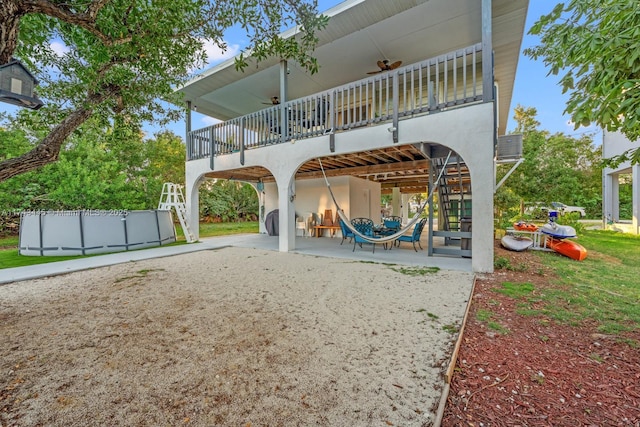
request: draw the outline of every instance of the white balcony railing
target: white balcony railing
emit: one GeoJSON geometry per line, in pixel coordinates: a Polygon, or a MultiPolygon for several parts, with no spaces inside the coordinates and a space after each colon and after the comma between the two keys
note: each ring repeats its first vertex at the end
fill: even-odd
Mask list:
{"type": "Polygon", "coordinates": [[[187,136],[187,160],[193,160],[285,142],[294,139],[303,139],[329,133],[342,132],[358,127],[399,120],[417,115],[434,113],[483,101],[483,72],[491,72],[491,67],[483,71],[481,43],[463,49],[367,78],[302,98],[293,100],[211,126],[190,132],[187,136]]]}

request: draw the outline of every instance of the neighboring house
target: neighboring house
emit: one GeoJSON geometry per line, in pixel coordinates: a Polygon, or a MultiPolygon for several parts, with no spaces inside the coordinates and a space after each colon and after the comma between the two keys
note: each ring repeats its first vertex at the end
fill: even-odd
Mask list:
{"type": "MultiPolygon", "coordinates": [[[[604,168],[603,173],[603,228],[635,234],[640,234],[640,164],[632,165],[629,161],[619,165],[616,169],[604,168]],[[619,207],[619,187],[622,176],[627,182],[630,178],[632,187],[632,218],[621,219],[619,207]]],[[[614,133],[605,131],[603,138],[603,158],[607,159],[623,153],[627,150],[640,147],[640,141],[632,143],[622,134],[618,132],[614,133]]]]}
{"type": "MultiPolygon", "coordinates": [[[[260,194],[261,216],[260,232],[265,232],[264,216],[279,209],[279,251],[295,250],[296,219],[336,209],[323,179],[322,165],[337,201],[349,218],[368,217],[380,222],[380,194],[393,194],[393,214],[407,217],[410,196],[437,187],[439,209],[437,227],[431,222],[428,233],[429,245],[424,256],[472,257],[472,270],[480,272],[493,271],[493,203],[497,141],[505,132],[529,0],[348,0],[323,13],[331,17],[327,28],[320,33],[315,55],[321,67],[317,75],[304,72],[297,64],[273,58],[251,65],[243,72],[236,71],[232,59],[206,71],[180,89],[187,102],[187,134],[186,193],[188,215],[194,231],[198,220],[198,186],[207,178],[232,179],[252,183],[260,194]],[[203,129],[191,130],[191,110],[225,121],[203,129]],[[434,239],[444,239],[445,247],[432,244],[434,239]],[[434,182],[444,168],[440,182],[434,182]]],[[[284,34],[294,37],[295,29],[284,34]]]]}

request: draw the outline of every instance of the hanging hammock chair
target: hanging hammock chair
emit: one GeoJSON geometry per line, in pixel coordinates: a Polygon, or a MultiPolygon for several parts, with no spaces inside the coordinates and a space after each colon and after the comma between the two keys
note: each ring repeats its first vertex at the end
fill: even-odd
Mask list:
{"type": "MultiPolygon", "coordinates": [[[[325,182],[336,209],[339,217],[344,223],[347,228],[360,238],[371,243],[384,243],[394,241],[411,229],[419,220],[427,205],[432,198],[434,192],[441,178],[445,168],[443,167],[437,179],[432,186],[426,199],[405,227],[392,234],[378,237],[374,237],[362,234],[352,225],[350,220],[340,207],[332,191],[331,187],[320,159],[318,159],[325,182]]],[[[451,156],[452,152],[450,151],[444,163],[446,166],[451,156]]]]}

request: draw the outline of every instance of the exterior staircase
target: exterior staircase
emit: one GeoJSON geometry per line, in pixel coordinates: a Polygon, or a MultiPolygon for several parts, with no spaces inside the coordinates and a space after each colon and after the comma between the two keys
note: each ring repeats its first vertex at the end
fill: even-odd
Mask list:
{"type": "Polygon", "coordinates": [[[469,169],[463,161],[457,156],[451,156],[447,162],[445,158],[439,157],[432,157],[431,164],[434,176],[440,176],[438,183],[438,230],[432,234],[444,237],[445,246],[460,245],[460,249],[449,248],[445,249],[431,249],[434,253],[438,252],[465,256],[470,255],[470,237],[464,237],[471,232],[472,202],[471,182],[469,169]]]}

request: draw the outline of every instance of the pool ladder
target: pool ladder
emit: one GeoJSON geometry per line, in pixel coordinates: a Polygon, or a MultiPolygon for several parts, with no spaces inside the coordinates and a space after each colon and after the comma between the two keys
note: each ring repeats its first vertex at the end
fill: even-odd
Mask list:
{"type": "Polygon", "coordinates": [[[162,192],[158,208],[158,210],[169,210],[173,207],[180,222],[187,243],[191,243],[196,241],[195,237],[192,233],[186,218],[186,207],[182,191],[182,185],[181,185],[168,182],[163,184],[162,192]]]}

